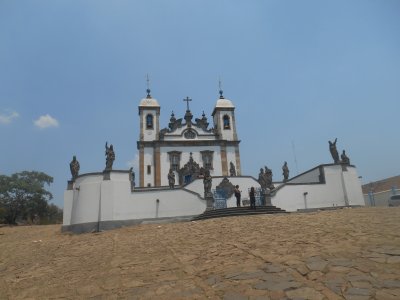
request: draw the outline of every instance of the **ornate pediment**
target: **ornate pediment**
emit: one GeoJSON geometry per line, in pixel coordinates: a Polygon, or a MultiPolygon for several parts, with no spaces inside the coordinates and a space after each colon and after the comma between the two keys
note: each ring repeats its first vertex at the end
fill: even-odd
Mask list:
{"type": "Polygon", "coordinates": [[[176,119],[173,111],[171,115],[170,121],[167,128],[160,130],[160,138],[163,139],[166,134],[172,134],[176,132],[179,128],[185,127],[190,130],[184,131],[184,137],[188,139],[194,139],[193,133],[197,136],[196,132],[190,131],[192,127],[198,128],[206,133],[210,133],[214,132],[213,128],[207,129],[209,124],[206,117],[203,111],[202,118],[196,118],[194,124],[192,121],[193,116],[190,111],[187,111],[184,118],[186,123],[183,123],[183,118],[176,119]]]}
{"type": "Polygon", "coordinates": [[[189,129],[185,131],[184,131],[183,135],[185,139],[195,139],[197,134],[196,133],[194,130],[190,129],[189,129]]]}
{"type": "Polygon", "coordinates": [[[220,184],[216,187],[217,192],[222,192],[224,196],[228,199],[233,195],[235,187],[229,180],[227,177],[224,177],[220,184]]]}
{"type": "Polygon", "coordinates": [[[192,153],[190,153],[190,157],[188,162],[178,171],[180,185],[188,184],[200,176],[204,175],[204,168],[200,167],[200,165],[196,162],[194,160],[192,156],[192,153]]]}

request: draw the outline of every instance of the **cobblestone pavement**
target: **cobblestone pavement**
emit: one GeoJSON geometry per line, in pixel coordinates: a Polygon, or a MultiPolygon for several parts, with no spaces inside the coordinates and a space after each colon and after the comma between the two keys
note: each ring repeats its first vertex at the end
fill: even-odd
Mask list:
{"type": "Polygon", "coordinates": [[[7,227],[0,228],[0,299],[45,299],[49,298],[82,299],[222,299],[228,300],[259,299],[400,299],[400,208],[360,208],[299,214],[234,217],[194,222],[167,224],[150,224],[98,233],[75,235],[60,233],[60,226],[7,227]]]}

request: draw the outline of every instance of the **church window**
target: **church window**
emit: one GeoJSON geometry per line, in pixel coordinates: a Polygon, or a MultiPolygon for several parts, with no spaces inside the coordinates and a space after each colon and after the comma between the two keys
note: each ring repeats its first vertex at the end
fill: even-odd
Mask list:
{"type": "Polygon", "coordinates": [[[179,171],[180,167],[180,162],[181,152],[177,151],[170,151],[172,152],[168,152],[169,156],[170,164],[170,169],[172,169],[174,171],[179,171]]]}
{"type": "Polygon", "coordinates": [[[203,168],[207,170],[213,170],[213,151],[208,151],[208,150],[206,151],[201,151],[202,158],[203,162],[203,168]]]}
{"type": "Polygon", "coordinates": [[[224,115],[223,118],[223,128],[226,129],[230,129],[230,117],[228,115],[224,115]]]}
{"type": "Polygon", "coordinates": [[[153,123],[153,116],[152,114],[148,114],[146,117],[146,129],[152,129],[154,128],[153,123]]]}
{"type": "Polygon", "coordinates": [[[147,165],[147,174],[149,174],[150,176],[151,172],[151,165],[147,165]]]}

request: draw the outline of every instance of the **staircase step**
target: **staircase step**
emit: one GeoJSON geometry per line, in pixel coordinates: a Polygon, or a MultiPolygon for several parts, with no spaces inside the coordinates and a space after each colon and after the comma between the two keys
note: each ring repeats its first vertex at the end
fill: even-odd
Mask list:
{"type": "Polygon", "coordinates": [[[225,217],[236,216],[251,215],[266,214],[287,213],[286,211],[281,209],[274,206],[259,206],[254,210],[247,207],[235,207],[220,209],[210,210],[206,211],[198,216],[197,216],[192,219],[193,221],[214,218],[225,217]]]}

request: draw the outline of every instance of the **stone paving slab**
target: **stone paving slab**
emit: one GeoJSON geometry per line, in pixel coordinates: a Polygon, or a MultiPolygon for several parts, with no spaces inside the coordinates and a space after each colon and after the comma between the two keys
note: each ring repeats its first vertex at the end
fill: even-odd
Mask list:
{"type": "Polygon", "coordinates": [[[0,227],[0,299],[226,299],[237,300],[278,299],[400,299],[400,208],[364,208],[317,212],[302,214],[247,216],[171,224],[150,224],[97,233],[77,235],[61,234],[59,226],[10,227],[0,227]]]}

